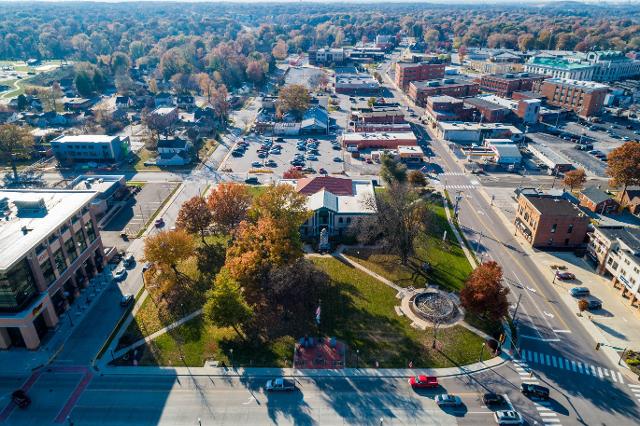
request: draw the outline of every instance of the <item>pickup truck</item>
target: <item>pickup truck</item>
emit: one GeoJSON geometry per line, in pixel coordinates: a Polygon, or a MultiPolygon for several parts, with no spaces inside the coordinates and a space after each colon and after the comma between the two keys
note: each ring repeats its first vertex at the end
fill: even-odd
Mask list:
{"type": "Polygon", "coordinates": [[[266,384],[266,390],[271,392],[292,391],[296,390],[296,386],[294,382],[283,378],[273,378],[275,379],[268,380],[266,384]]]}
{"type": "Polygon", "coordinates": [[[421,376],[414,376],[408,379],[408,383],[410,384],[412,388],[420,388],[418,389],[427,388],[435,388],[439,386],[438,382],[437,377],[420,375],[421,376]]]}

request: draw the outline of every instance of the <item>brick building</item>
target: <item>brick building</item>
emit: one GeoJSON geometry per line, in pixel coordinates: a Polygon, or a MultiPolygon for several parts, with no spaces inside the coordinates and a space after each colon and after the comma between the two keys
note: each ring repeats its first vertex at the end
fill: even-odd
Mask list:
{"type": "Polygon", "coordinates": [[[534,87],[534,83],[543,81],[546,77],[545,75],[522,73],[518,74],[510,73],[505,73],[503,74],[494,74],[484,75],[478,80],[479,86],[481,90],[491,92],[503,97],[510,97],[514,91],[530,91],[534,87]]]}
{"type": "Polygon", "coordinates": [[[525,238],[533,247],[546,248],[574,248],[583,245],[586,236],[590,218],[582,212],[577,206],[565,199],[546,195],[521,194],[518,198],[518,206],[515,220],[516,232],[525,238]]]}
{"type": "Polygon", "coordinates": [[[445,74],[445,68],[446,64],[442,61],[434,57],[426,61],[417,63],[409,62],[397,62],[395,65],[395,82],[397,86],[403,90],[407,90],[411,81],[423,81],[443,78],[445,74]]]}
{"type": "Polygon", "coordinates": [[[428,123],[434,124],[441,121],[469,121],[472,119],[475,109],[466,107],[463,100],[448,96],[432,96],[427,99],[425,110],[424,121],[428,123]]]}
{"type": "Polygon", "coordinates": [[[508,117],[511,113],[511,109],[507,107],[488,100],[481,97],[476,97],[474,98],[468,98],[464,100],[465,106],[477,110],[477,119],[483,118],[480,120],[487,123],[498,123],[506,121],[508,117]]]}
{"type": "Polygon", "coordinates": [[[580,205],[588,209],[593,212],[604,214],[615,212],[618,208],[618,203],[603,190],[597,187],[588,187],[581,191],[579,195],[580,205]]]}
{"type": "Polygon", "coordinates": [[[546,79],[538,85],[537,89],[546,99],[548,104],[575,112],[579,116],[585,118],[600,114],[608,91],[608,86],[603,84],[593,82],[573,80],[558,78],[546,79]]]}
{"type": "Polygon", "coordinates": [[[477,83],[463,79],[446,78],[441,80],[421,81],[414,81],[409,84],[408,95],[418,106],[425,107],[428,97],[439,96],[449,96],[461,98],[474,96],[478,94],[479,85],[477,83]]]}

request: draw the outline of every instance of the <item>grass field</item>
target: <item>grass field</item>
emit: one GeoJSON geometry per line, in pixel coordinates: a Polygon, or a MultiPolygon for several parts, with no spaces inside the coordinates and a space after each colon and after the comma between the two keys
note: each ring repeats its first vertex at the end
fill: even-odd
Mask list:
{"type": "Polygon", "coordinates": [[[426,284],[435,284],[446,290],[456,291],[461,289],[465,280],[472,269],[462,249],[455,238],[446,218],[445,210],[441,203],[433,203],[431,206],[432,216],[427,235],[419,236],[416,246],[416,255],[411,258],[408,265],[402,265],[398,256],[370,249],[351,249],[344,252],[351,259],[392,281],[398,285],[405,287],[409,286],[422,287],[426,284]],[[431,268],[430,272],[422,272],[421,268],[424,261],[428,262],[431,268]],[[446,238],[443,242],[443,235],[446,230],[446,238]]]}

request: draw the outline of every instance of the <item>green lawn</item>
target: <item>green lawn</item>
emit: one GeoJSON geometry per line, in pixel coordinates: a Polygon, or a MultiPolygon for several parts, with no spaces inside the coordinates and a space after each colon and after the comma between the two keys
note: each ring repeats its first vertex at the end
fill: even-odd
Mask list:
{"type": "Polygon", "coordinates": [[[398,256],[369,249],[351,249],[344,252],[350,258],[399,285],[405,287],[409,286],[422,287],[426,284],[435,284],[446,290],[460,290],[472,269],[453,233],[446,219],[444,208],[440,202],[431,204],[432,217],[428,234],[419,237],[416,246],[416,256],[410,259],[409,265],[402,265],[398,256]],[[430,264],[431,270],[425,273],[420,269],[425,260],[430,264]],[[445,230],[447,234],[445,241],[442,240],[445,230]]]}

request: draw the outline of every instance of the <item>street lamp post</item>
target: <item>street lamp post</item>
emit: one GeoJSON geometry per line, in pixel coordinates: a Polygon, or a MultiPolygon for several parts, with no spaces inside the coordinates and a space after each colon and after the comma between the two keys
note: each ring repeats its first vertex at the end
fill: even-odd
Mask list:
{"type": "Polygon", "coordinates": [[[359,349],[356,349],[356,368],[360,367],[359,366],[359,349]]]}
{"type": "Polygon", "coordinates": [[[230,360],[231,366],[233,369],[233,353],[234,351],[232,347],[230,350],[230,360]]]}

